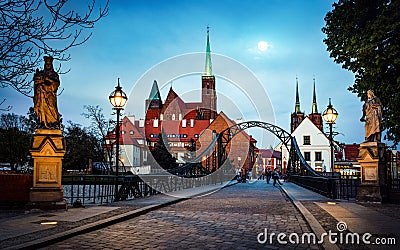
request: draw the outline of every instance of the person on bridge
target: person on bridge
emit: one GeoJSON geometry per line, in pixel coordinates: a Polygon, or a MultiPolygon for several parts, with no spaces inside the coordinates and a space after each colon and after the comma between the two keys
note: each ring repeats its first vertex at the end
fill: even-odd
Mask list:
{"type": "Polygon", "coordinates": [[[273,182],[273,186],[277,185],[276,184],[277,181],[280,185],[283,185],[280,181],[279,179],[280,177],[279,173],[276,171],[276,168],[272,174],[273,182]]]}
{"type": "Polygon", "coordinates": [[[268,185],[272,176],[272,172],[270,168],[268,168],[265,174],[266,176],[266,181],[268,185]]]}

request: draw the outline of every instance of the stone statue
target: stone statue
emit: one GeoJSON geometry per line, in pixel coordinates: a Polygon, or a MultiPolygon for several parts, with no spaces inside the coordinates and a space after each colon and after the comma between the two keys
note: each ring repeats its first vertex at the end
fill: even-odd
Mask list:
{"type": "Polygon", "coordinates": [[[60,84],[59,75],[54,71],[53,66],[53,57],[49,56],[44,56],[44,70],[36,69],[36,73],[34,75],[34,109],[39,119],[40,124],[40,128],[55,129],[60,129],[60,116],[58,112],[57,103],[57,91],[60,84]]]}
{"type": "Polygon", "coordinates": [[[365,140],[368,142],[381,142],[381,131],[380,127],[382,116],[382,105],[379,98],[375,96],[374,92],[371,90],[367,91],[368,100],[364,103],[363,108],[363,115],[360,121],[365,122],[365,140]]]}

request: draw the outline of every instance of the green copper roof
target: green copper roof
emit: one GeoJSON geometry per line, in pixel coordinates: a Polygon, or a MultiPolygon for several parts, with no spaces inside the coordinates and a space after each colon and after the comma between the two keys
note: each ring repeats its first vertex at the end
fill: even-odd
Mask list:
{"type": "Polygon", "coordinates": [[[314,84],[313,95],[312,110],[312,114],[314,114],[318,113],[316,98],[315,82],[315,77],[314,79],[314,84]]]}
{"type": "Polygon", "coordinates": [[[211,54],[209,38],[209,27],[207,27],[207,37],[206,54],[205,71],[205,76],[212,76],[212,69],[211,54]]]}
{"type": "Polygon", "coordinates": [[[158,81],[154,80],[150,94],[148,99],[151,100],[161,100],[160,94],[157,82],[158,81]]]}
{"type": "Polygon", "coordinates": [[[300,103],[299,99],[298,84],[298,79],[296,76],[296,100],[295,109],[295,113],[300,113],[300,103]]]}

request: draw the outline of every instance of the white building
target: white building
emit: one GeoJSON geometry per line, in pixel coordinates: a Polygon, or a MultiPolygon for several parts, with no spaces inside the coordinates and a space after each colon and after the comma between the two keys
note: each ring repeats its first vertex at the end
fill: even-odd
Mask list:
{"type": "MultiPolygon", "coordinates": [[[[142,120],[136,121],[135,120],[134,116],[125,116],[121,121],[120,132],[119,151],[119,172],[129,172],[133,173],[144,172],[150,172],[148,171],[140,170],[140,169],[149,167],[143,165],[147,160],[148,151],[146,150],[144,134],[141,130],[144,126],[142,120]]],[[[116,150],[115,137],[115,130],[106,136],[106,145],[103,147],[111,147],[112,151],[111,165],[115,172],[115,154],[116,150]]]]}
{"type": "MultiPolygon", "coordinates": [[[[291,135],[296,138],[297,143],[304,158],[313,169],[319,172],[333,172],[331,161],[331,152],[329,138],[323,133],[323,121],[322,116],[317,107],[315,79],[314,77],[313,96],[311,109],[311,113],[308,115],[301,111],[300,104],[300,98],[298,84],[298,80],[296,77],[296,94],[295,109],[291,116],[291,135]]],[[[289,153],[285,147],[280,144],[276,148],[276,150],[282,150],[282,160],[289,159],[289,153]]],[[[289,142],[289,149],[291,146],[289,142]]]]}
{"type": "MultiPolygon", "coordinates": [[[[315,170],[319,172],[332,172],[331,166],[330,147],[329,139],[327,137],[309,118],[310,117],[305,117],[303,120],[292,133],[291,135],[296,138],[298,145],[303,156],[309,165],[315,170]]],[[[289,159],[289,153],[285,147],[280,144],[277,148],[282,148],[282,158],[289,159]]],[[[291,146],[289,142],[289,149],[291,146]]]]}

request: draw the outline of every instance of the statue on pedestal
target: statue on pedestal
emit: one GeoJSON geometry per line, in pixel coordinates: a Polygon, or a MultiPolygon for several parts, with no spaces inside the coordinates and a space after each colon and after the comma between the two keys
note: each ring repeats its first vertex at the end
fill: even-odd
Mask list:
{"type": "Polygon", "coordinates": [[[368,90],[367,93],[368,97],[367,101],[363,104],[363,115],[360,121],[365,122],[365,138],[366,142],[381,142],[381,131],[380,127],[382,116],[382,105],[379,98],[375,96],[374,92],[372,90],[368,90]]]}
{"type": "Polygon", "coordinates": [[[53,70],[53,57],[49,56],[44,56],[44,70],[37,69],[34,75],[34,109],[40,123],[39,127],[36,130],[31,143],[30,152],[34,163],[33,178],[33,186],[30,192],[30,202],[25,206],[29,209],[43,209],[48,210],[65,209],[67,205],[64,199],[64,193],[62,185],[62,161],[66,151],[66,146],[65,139],[62,134],[60,117],[57,106],[57,91],[60,84],[59,75],[53,70]]]}
{"type": "Polygon", "coordinates": [[[36,73],[34,75],[34,109],[39,119],[40,124],[40,128],[53,129],[60,129],[60,116],[58,112],[57,103],[57,91],[60,84],[59,75],[54,71],[53,66],[53,57],[49,56],[44,56],[45,65],[43,70],[36,69],[36,73]]]}

